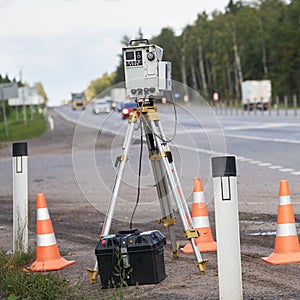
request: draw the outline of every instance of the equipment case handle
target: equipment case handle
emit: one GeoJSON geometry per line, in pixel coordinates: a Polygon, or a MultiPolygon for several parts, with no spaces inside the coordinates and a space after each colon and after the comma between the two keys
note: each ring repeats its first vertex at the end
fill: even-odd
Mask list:
{"type": "Polygon", "coordinates": [[[141,232],[137,229],[131,229],[127,230],[121,230],[116,232],[116,237],[122,237],[128,235],[139,235],[140,233],[141,232]]]}

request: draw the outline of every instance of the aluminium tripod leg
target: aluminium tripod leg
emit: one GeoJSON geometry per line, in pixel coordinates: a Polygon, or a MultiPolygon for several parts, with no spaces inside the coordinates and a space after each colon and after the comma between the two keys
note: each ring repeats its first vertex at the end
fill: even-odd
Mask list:
{"type": "Polygon", "coordinates": [[[196,244],[195,240],[199,235],[198,231],[195,230],[192,223],[191,218],[182,189],[176,170],[175,165],[173,161],[172,154],[169,148],[164,135],[160,124],[159,117],[156,119],[150,118],[149,123],[150,128],[154,134],[158,148],[161,154],[163,163],[166,170],[167,175],[174,199],[176,203],[181,219],[185,232],[186,237],[190,240],[197,262],[197,266],[202,274],[206,271],[206,265],[207,261],[203,259],[199,250],[196,244]]]}
{"type": "MultiPolygon", "coordinates": [[[[167,155],[171,156],[170,157],[168,160],[170,165],[171,172],[175,182],[178,193],[184,198],[183,189],[182,188],[178,175],[172,155],[171,151],[168,145],[168,143],[165,143],[161,145],[167,155]]],[[[183,208],[185,212],[186,217],[189,227],[192,223],[192,220],[190,214],[189,208],[188,208],[186,200],[184,199],[184,201],[182,201],[183,208]]],[[[154,124],[157,126],[160,135],[158,136],[162,137],[162,139],[166,141],[166,137],[165,136],[160,122],[159,121],[154,124]]]]}
{"type": "MultiPolygon", "coordinates": [[[[117,164],[118,162],[118,168],[117,173],[112,191],[112,194],[106,214],[102,229],[101,236],[104,236],[109,234],[115,208],[117,198],[122,178],[123,173],[128,156],[132,140],[134,130],[134,126],[136,121],[136,115],[133,115],[129,120],[127,129],[122,148],[122,151],[121,155],[118,159],[117,164]]],[[[87,269],[88,275],[91,283],[95,283],[98,275],[99,270],[98,265],[97,259],[95,263],[94,269],[87,269]]]]}
{"type": "Polygon", "coordinates": [[[152,133],[149,129],[144,118],[143,119],[143,125],[146,136],[147,143],[149,154],[149,160],[150,158],[153,173],[161,210],[162,214],[162,218],[158,220],[160,224],[161,222],[168,230],[171,242],[173,257],[176,258],[178,257],[178,246],[176,240],[175,232],[174,227],[176,220],[172,210],[169,192],[167,179],[163,171],[163,168],[161,162],[161,157],[158,150],[152,133]]]}
{"type": "Polygon", "coordinates": [[[167,183],[167,179],[164,174],[162,166],[160,161],[151,161],[154,175],[154,180],[155,178],[157,192],[159,199],[162,214],[162,218],[157,221],[163,224],[168,230],[170,238],[172,250],[173,257],[176,258],[179,256],[178,251],[178,245],[176,241],[175,230],[174,226],[176,223],[176,219],[174,215],[172,210],[171,203],[169,195],[169,191],[167,183]]]}
{"type": "Polygon", "coordinates": [[[136,119],[132,117],[129,121],[127,130],[122,149],[122,153],[120,157],[118,157],[118,161],[116,163],[118,164],[118,168],[116,177],[114,185],[112,191],[112,196],[110,200],[108,210],[107,210],[102,230],[101,235],[102,236],[108,235],[110,230],[111,224],[113,217],[115,207],[118,194],[122,178],[123,173],[128,156],[132,140],[134,129],[136,119]]]}

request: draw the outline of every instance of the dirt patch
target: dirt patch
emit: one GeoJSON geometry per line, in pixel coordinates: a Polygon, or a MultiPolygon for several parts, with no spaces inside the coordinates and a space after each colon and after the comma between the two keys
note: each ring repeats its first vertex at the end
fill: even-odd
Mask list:
{"type": "MultiPolygon", "coordinates": [[[[276,228],[276,215],[252,214],[245,212],[240,214],[243,289],[244,299],[300,299],[300,288],[298,283],[300,272],[300,264],[272,266],[261,261],[261,257],[270,255],[274,248],[274,232],[276,228]]],[[[77,263],[59,272],[75,284],[80,279],[86,295],[92,292],[99,293],[99,299],[106,299],[111,291],[99,289],[100,280],[95,284],[91,286],[85,268],[93,268],[95,261],[94,251],[105,215],[99,213],[95,213],[95,209],[88,202],[72,199],[65,203],[54,193],[47,196],[47,201],[51,202],[51,217],[56,236],[62,255],[67,259],[75,259],[77,263]]],[[[138,225],[140,231],[158,229],[166,235],[168,242],[164,252],[167,278],[159,284],[125,288],[123,292],[126,299],[132,299],[132,295],[136,294],[139,299],[219,299],[217,253],[202,253],[204,258],[209,260],[206,275],[200,275],[195,265],[195,256],[181,254],[178,259],[173,260],[167,230],[153,221],[153,222],[138,225]]],[[[64,120],[55,111],[49,110],[50,114],[55,118],[56,129],[48,132],[38,139],[29,140],[29,150],[31,155],[39,155],[71,153],[72,149],[72,142],[75,125],[64,120]]],[[[6,251],[11,249],[12,237],[12,194],[2,195],[0,197],[1,208],[0,215],[1,250],[6,251]]],[[[30,218],[30,243],[33,248],[35,244],[35,213],[31,213],[30,218]]],[[[97,149],[110,147],[113,137],[101,135],[101,140],[97,141],[97,149]]],[[[186,243],[182,227],[179,221],[176,227],[176,235],[179,242],[183,247],[186,243]]],[[[128,224],[117,221],[113,221],[111,232],[128,228],[128,224]]],[[[11,145],[7,144],[0,152],[0,157],[5,159],[11,156],[11,145]]],[[[210,212],[210,221],[214,237],[214,213],[210,212]]],[[[30,202],[30,211],[35,211],[34,203],[30,202]]],[[[300,220],[298,215],[295,220],[300,220]]],[[[79,198],[84,196],[78,194],[79,198]]]]}

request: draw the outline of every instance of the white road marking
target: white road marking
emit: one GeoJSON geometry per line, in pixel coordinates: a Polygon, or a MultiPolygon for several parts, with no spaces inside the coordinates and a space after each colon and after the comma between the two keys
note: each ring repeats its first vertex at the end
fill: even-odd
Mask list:
{"type": "Polygon", "coordinates": [[[283,166],[277,165],[273,165],[270,163],[255,160],[248,158],[247,158],[240,156],[236,156],[233,154],[218,152],[211,150],[197,148],[193,148],[188,146],[182,145],[177,144],[176,147],[180,149],[186,149],[184,150],[194,151],[207,154],[213,156],[235,156],[237,160],[243,162],[252,164],[256,164],[259,166],[265,167],[266,169],[275,170],[282,172],[289,173],[293,175],[300,176],[300,171],[297,171],[291,168],[284,168],[283,166]]]}
{"type": "Polygon", "coordinates": [[[285,143],[294,144],[300,144],[300,140],[293,140],[274,138],[261,137],[245,135],[232,134],[224,133],[225,138],[230,137],[230,138],[234,138],[243,139],[260,141],[267,142],[285,143]]]}
{"type": "Polygon", "coordinates": [[[249,162],[249,163],[254,164],[259,164],[263,162],[260,161],[252,160],[250,161],[249,162]]]}
{"type": "Polygon", "coordinates": [[[252,161],[252,159],[248,158],[244,158],[242,159],[241,160],[241,161],[246,162],[252,161]]]}
{"type": "Polygon", "coordinates": [[[266,129],[271,128],[290,127],[300,127],[300,124],[292,123],[277,123],[271,122],[273,123],[263,123],[265,124],[257,123],[250,123],[249,125],[233,126],[229,126],[224,128],[224,129],[229,130],[236,130],[255,129],[266,129]]]}
{"type": "MultiPolygon", "coordinates": [[[[226,130],[231,131],[239,130],[272,128],[287,127],[287,126],[294,127],[300,127],[300,124],[292,123],[268,123],[264,124],[258,123],[252,124],[254,123],[246,122],[250,125],[232,126],[228,126],[223,128],[226,130]]],[[[295,170],[291,168],[285,168],[284,166],[276,165],[271,164],[271,163],[254,160],[250,158],[246,158],[241,156],[236,156],[236,158],[239,161],[252,164],[267,168],[271,170],[276,170],[282,172],[288,173],[296,176],[300,176],[300,171],[295,170]]],[[[300,144],[300,140],[285,139],[262,137],[252,136],[246,135],[232,134],[228,134],[224,133],[224,138],[228,137],[232,138],[252,140],[267,142],[285,143],[296,144],[300,144]]],[[[235,156],[232,154],[219,152],[205,149],[195,148],[177,144],[176,146],[179,148],[189,150],[207,154],[211,156],[226,156],[231,155],[235,156]]],[[[176,134],[183,133],[183,134],[190,133],[201,133],[216,132],[217,134],[220,132],[220,128],[196,128],[191,130],[181,130],[176,134]]],[[[61,111],[57,111],[66,119],[72,122],[79,123],[79,120],[74,120],[68,117],[61,111]]],[[[97,130],[100,128],[95,125],[82,124],[85,126],[93,128],[96,126],[97,130]]],[[[119,132],[111,130],[111,128],[106,130],[108,132],[112,132],[116,134],[120,134],[119,132]]],[[[223,123],[227,123],[224,120],[223,123]]],[[[231,121],[230,123],[235,123],[231,121]]]]}
{"type": "Polygon", "coordinates": [[[291,168],[282,168],[284,169],[279,169],[280,172],[287,172],[292,173],[290,172],[295,172],[295,170],[291,168]]]}
{"type": "Polygon", "coordinates": [[[278,165],[272,165],[267,168],[272,169],[277,169],[284,168],[282,166],[278,165]]]}
{"type": "Polygon", "coordinates": [[[260,163],[259,166],[265,167],[266,166],[271,166],[271,163],[260,163]]]}

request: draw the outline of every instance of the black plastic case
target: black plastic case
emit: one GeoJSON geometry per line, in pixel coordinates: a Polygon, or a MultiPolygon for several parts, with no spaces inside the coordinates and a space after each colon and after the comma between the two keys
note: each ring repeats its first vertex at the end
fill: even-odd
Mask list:
{"type": "Polygon", "coordinates": [[[110,288],[122,285],[133,285],[154,284],[160,282],[166,277],[164,259],[164,247],[166,243],[165,237],[159,230],[154,230],[141,233],[136,229],[119,231],[114,235],[109,235],[101,238],[95,249],[95,253],[97,258],[102,288],[110,288]]]}

